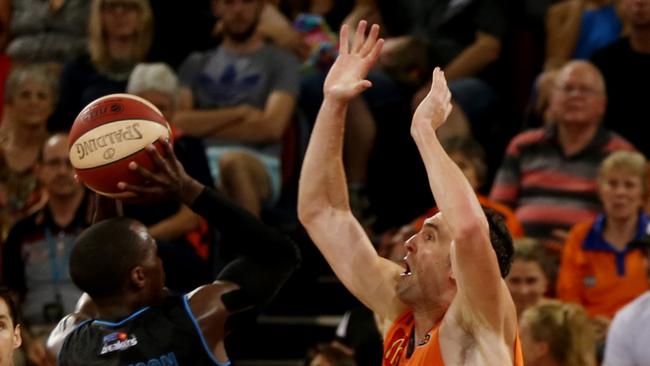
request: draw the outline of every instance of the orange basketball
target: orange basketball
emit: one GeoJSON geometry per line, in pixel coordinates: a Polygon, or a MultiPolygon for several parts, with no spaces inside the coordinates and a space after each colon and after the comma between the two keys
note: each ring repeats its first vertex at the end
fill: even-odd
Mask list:
{"type": "Polygon", "coordinates": [[[154,170],[154,163],[144,148],[152,143],[161,153],[164,147],[158,138],[171,138],[170,126],[161,113],[155,106],[146,100],[130,94],[111,94],[97,99],[86,106],[75,119],[69,134],[69,158],[79,178],[84,184],[97,193],[116,198],[130,198],[130,194],[119,189],[116,184],[121,181],[132,184],[145,185],[144,179],[137,173],[127,168],[131,160],[150,170],[154,170]]]}

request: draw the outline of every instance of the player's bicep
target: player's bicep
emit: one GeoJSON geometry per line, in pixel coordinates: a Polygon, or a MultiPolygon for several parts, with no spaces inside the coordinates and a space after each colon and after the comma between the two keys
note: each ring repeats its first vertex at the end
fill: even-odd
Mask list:
{"type": "Polygon", "coordinates": [[[462,243],[452,243],[451,251],[452,269],[457,284],[458,298],[461,308],[469,309],[481,318],[486,320],[492,327],[501,327],[507,313],[514,310],[507,287],[502,279],[496,254],[491,245],[487,235],[479,235],[462,243]]]}

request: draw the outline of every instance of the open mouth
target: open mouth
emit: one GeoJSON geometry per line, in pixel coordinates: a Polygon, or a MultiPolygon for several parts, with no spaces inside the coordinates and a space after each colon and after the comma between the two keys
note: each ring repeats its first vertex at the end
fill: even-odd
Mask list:
{"type": "Polygon", "coordinates": [[[406,258],[408,257],[405,256],[402,261],[402,265],[403,265],[405,269],[400,275],[403,276],[411,276],[412,274],[409,264],[406,262],[406,258]]]}

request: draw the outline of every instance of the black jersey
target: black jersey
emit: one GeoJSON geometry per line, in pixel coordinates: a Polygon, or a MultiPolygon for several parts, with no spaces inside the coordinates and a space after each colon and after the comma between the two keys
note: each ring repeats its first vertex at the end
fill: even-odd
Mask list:
{"type": "Polygon", "coordinates": [[[186,366],[217,365],[226,366],[217,362],[207,345],[185,297],[171,296],[165,299],[163,305],[155,307],[145,307],[117,323],[98,320],[90,320],[79,324],[66,338],[59,354],[59,366],[186,366]]]}

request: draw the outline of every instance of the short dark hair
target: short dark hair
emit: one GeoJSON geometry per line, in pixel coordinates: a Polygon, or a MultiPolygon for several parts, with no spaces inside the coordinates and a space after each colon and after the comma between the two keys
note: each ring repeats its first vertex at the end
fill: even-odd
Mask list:
{"type": "Polygon", "coordinates": [[[8,308],[9,312],[9,316],[12,322],[14,329],[21,321],[19,315],[18,306],[16,300],[16,294],[12,290],[5,286],[0,286],[0,297],[6,304],[8,308]]]}
{"type": "Polygon", "coordinates": [[[89,294],[93,299],[102,298],[118,295],[128,282],[131,270],[141,263],[146,253],[142,244],[144,240],[132,229],[135,225],[143,225],[135,220],[127,218],[115,218],[102,221],[85,230],[77,239],[70,257],[70,271],[71,279],[79,289],[89,294]]]}
{"type": "Polygon", "coordinates": [[[513,241],[509,231],[505,223],[504,217],[499,213],[492,209],[483,206],[483,209],[488,221],[490,232],[490,240],[497,257],[500,271],[502,278],[505,278],[509,273],[513,259],[514,249],[513,241]]]}

